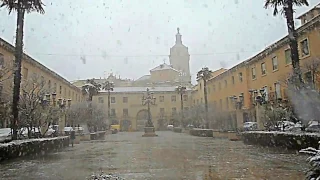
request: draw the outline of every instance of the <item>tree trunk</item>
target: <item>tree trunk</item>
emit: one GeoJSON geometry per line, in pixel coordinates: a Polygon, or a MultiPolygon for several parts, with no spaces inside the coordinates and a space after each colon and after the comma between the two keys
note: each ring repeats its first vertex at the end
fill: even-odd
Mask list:
{"type": "Polygon", "coordinates": [[[206,129],[209,129],[209,125],[208,112],[208,105],[207,92],[207,88],[206,81],[205,79],[203,80],[204,84],[204,93],[205,107],[205,116],[206,120],[205,118],[206,125],[206,129]]]}
{"type": "Polygon", "coordinates": [[[17,13],[17,19],[16,36],[15,51],[14,72],[14,86],[13,91],[12,112],[13,117],[12,121],[12,125],[13,133],[12,139],[15,140],[17,139],[17,132],[19,113],[18,107],[19,103],[20,88],[21,80],[21,65],[23,54],[23,36],[24,18],[25,10],[21,8],[18,8],[17,13]]]}
{"type": "Polygon", "coordinates": [[[294,13],[293,8],[293,4],[292,0],[287,0],[287,5],[284,5],[284,11],[287,23],[288,33],[289,40],[289,44],[291,51],[291,55],[293,70],[293,81],[294,85],[299,87],[302,82],[300,64],[299,59],[299,55],[297,39],[297,33],[295,29],[293,14],[294,13]]]}
{"type": "Polygon", "coordinates": [[[108,90],[108,120],[110,124],[112,124],[110,120],[110,90],[108,90]]]}
{"type": "Polygon", "coordinates": [[[183,105],[183,92],[180,92],[181,108],[181,125],[183,125],[184,119],[183,105]]]}

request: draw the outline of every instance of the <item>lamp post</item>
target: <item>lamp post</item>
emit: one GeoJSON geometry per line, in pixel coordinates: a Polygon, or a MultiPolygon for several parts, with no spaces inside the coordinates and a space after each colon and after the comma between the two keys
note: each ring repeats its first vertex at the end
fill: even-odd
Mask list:
{"type": "Polygon", "coordinates": [[[146,93],[142,98],[142,104],[143,106],[147,105],[147,113],[148,111],[147,121],[144,130],[145,130],[145,134],[141,136],[146,137],[151,137],[158,136],[155,134],[155,130],[151,117],[150,106],[153,105],[155,105],[156,98],[154,97],[152,92],[149,91],[149,89],[148,87],[146,93]]]}
{"type": "MultiPolygon", "coordinates": [[[[60,111],[60,113],[63,113],[63,117],[62,115],[63,120],[61,120],[61,115],[60,115],[58,124],[59,126],[59,131],[61,135],[64,128],[66,125],[66,111],[68,107],[68,110],[71,106],[71,99],[65,100],[67,99],[58,98],[58,102],[56,99],[56,93],[52,93],[50,96],[50,94],[46,94],[45,97],[45,103],[46,105],[50,105],[51,99],[52,97],[52,103],[53,107],[58,107],[60,111]]],[[[72,121],[72,123],[72,128],[74,125],[72,121]]]]}
{"type": "Polygon", "coordinates": [[[184,86],[179,85],[176,89],[176,92],[180,95],[181,109],[181,124],[182,124],[184,120],[184,116],[183,107],[184,107],[183,104],[184,106],[183,101],[183,96],[186,92],[186,87],[184,86]]]}

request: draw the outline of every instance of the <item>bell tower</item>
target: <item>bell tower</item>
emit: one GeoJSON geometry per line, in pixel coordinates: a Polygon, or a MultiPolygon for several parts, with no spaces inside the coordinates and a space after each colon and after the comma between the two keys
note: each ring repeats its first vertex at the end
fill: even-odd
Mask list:
{"type": "Polygon", "coordinates": [[[182,35],[180,34],[180,30],[178,27],[177,30],[175,45],[171,48],[170,49],[170,56],[169,54],[170,63],[174,69],[176,69],[180,71],[181,73],[181,80],[185,82],[191,83],[190,66],[189,68],[190,55],[188,51],[188,47],[184,46],[182,43],[182,35]]]}

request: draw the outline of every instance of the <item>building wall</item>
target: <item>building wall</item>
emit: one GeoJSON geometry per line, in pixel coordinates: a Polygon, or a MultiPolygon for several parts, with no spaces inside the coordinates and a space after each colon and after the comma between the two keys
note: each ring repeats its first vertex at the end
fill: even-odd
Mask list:
{"type": "Polygon", "coordinates": [[[164,81],[162,82],[169,81],[173,81],[177,80],[179,76],[179,72],[176,71],[171,69],[167,69],[163,70],[153,71],[149,72],[151,73],[151,81],[159,82],[160,81],[164,81]]]}
{"type": "MultiPolygon", "coordinates": [[[[28,80],[35,75],[45,81],[45,89],[50,93],[56,92],[57,98],[72,99],[73,103],[84,101],[82,94],[80,89],[73,85],[62,77],[57,74],[30,57],[25,54],[22,61],[22,67],[21,71],[22,77],[22,84],[28,80]],[[56,83],[56,90],[53,89],[56,83]],[[59,90],[61,86],[61,91],[59,90]],[[51,88],[48,87],[51,86],[51,88]]],[[[14,53],[14,47],[0,38],[0,54],[2,54],[4,58],[6,66],[12,69],[13,65],[14,56],[13,51],[14,53]]],[[[6,80],[2,83],[2,95],[8,96],[12,96],[13,80],[13,75],[11,78],[6,80]]],[[[11,74],[13,73],[8,73],[11,74]]]]}
{"type": "MultiPolygon", "coordinates": [[[[115,103],[111,103],[111,108],[109,109],[114,109],[116,113],[116,118],[121,125],[121,121],[126,120],[130,120],[133,130],[137,130],[137,115],[139,111],[143,110],[147,110],[147,106],[142,106],[142,98],[145,92],[111,92],[110,99],[115,98],[115,103]],[[123,109],[128,109],[128,117],[123,116],[123,109]],[[123,100],[124,96],[128,100],[126,104],[123,100]]],[[[163,108],[164,110],[164,119],[166,119],[168,124],[171,118],[173,118],[172,114],[173,108],[176,108],[176,112],[180,112],[181,105],[179,104],[181,103],[180,99],[180,95],[173,91],[171,92],[154,92],[154,96],[156,99],[156,104],[150,106],[152,120],[156,128],[158,127],[158,119],[160,119],[160,109],[163,108]],[[170,97],[175,96],[176,100],[172,101],[170,97]],[[161,96],[165,97],[162,103],[160,95],[161,96]]],[[[103,92],[98,95],[93,97],[93,102],[101,105],[106,112],[108,111],[108,93],[103,92]]],[[[186,94],[188,97],[187,101],[184,101],[184,108],[189,108],[191,105],[191,91],[186,94]]]]}
{"type": "MultiPolygon", "coordinates": [[[[249,109],[253,109],[252,102],[249,91],[253,89],[258,90],[266,86],[268,89],[268,93],[270,97],[274,96],[278,93],[275,89],[275,83],[280,85],[280,92],[279,96],[283,98],[288,98],[286,91],[287,87],[286,80],[292,72],[292,67],[289,57],[287,62],[285,51],[289,48],[287,36],[278,41],[253,57],[212,78],[208,82],[208,101],[211,104],[216,104],[216,109],[223,111],[233,111],[235,110],[230,101],[228,97],[235,95],[237,96],[241,93],[244,93],[244,105],[242,111],[249,109]],[[263,75],[261,65],[263,63],[265,63],[266,73],[263,75]],[[273,58],[277,60],[277,68],[273,69],[273,58]],[[240,71],[242,74],[242,82],[240,82],[239,75],[240,71]],[[255,68],[255,78],[252,74],[252,68],[255,68]],[[233,84],[232,77],[234,77],[234,82],[233,84]],[[226,81],[228,85],[224,85],[226,81]]],[[[299,35],[298,40],[301,70],[303,74],[308,71],[307,70],[304,65],[313,61],[320,62],[320,53],[319,49],[320,45],[320,16],[317,16],[299,28],[297,31],[299,35]],[[302,50],[302,41],[307,40],[308,43],[309,55],[303,55],[302,50]]],[[[194,100],[196,100],[202,97],[203,91],[199,91],[201,82],[198,82],[192,95],[194,100]]],[[[319,82],[317,82],[318,87],[319,89],[319,82]]]]}

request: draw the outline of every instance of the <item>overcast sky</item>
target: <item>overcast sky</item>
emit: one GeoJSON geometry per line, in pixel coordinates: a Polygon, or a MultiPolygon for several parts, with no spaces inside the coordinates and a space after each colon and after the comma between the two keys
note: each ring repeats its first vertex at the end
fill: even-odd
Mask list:
{"type": "MultiPolygon", "coordinates": [[[[169,63],[169,48],[174,45],[176,30],[178,26],[182,35],[183,44],[187,46],[191,55],[190,66],[194,81],[194,76],[201,67],[207,66],[213,70],[223,67],[228,68],[254,55],[269,45],[286,35],[287,31],[284,18],[280,16],[272,17],[272,10],[263,9],[264,0],[203,0],[199,1],[191,0],[97,0],[44,0],[46,13],[42,15],[35,13],[27,14],[25,24],[25,52],[56,72],[69,80],[103,77],[112,72],[124,78],[136,79],[143,75],[148,74],[150,69],[164,62],[169,63]]],[[[13,43],[16,25],[16,14],[8,15],[8,11],[0,8],[0,36],[9,42],[13,43]]],[[[310,0],[310,6],[297,8],[296,16],[304,12],[320,2],[319,0],[310,0]]]]}

